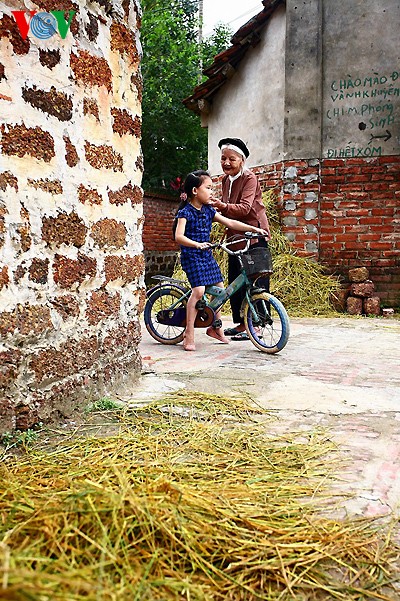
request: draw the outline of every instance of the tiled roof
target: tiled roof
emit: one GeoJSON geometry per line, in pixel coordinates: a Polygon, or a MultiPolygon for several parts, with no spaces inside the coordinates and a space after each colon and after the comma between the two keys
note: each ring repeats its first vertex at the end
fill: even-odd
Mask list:
{"type": "Polygon", "coordinates": [[[236,70],[238,65],[250,47],[256,46],[260,40],[260,32],[263,28],[271,15],[278,5],[282,4],[285,0],[262,0],[263,10],[253,17],[238,30],[231,39],[231,46],[224,51],[214,57],[214,61],[210,66],[203,70],[203,74],[209,78],[206,81],[194,88],[192,95],[183,100],[183,104],[189,109],[200,115],[202,111],[207,112],[207,107],[213,97],[226,81],[230,79],[236,70]]]}

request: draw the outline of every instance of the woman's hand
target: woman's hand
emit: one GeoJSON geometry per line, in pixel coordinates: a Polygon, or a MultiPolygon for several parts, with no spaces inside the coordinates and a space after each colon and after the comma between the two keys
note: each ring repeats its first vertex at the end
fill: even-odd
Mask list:
{"type": "Polygon", "coordinates": [[[268,240],[270,239],[270,232],[266,230],[260,228],[254,227],[254,232],[257,233],[261,234],[263,236],[268,240]]]}
{"type": "Polygon", "coordinates": [[[226,208],[226,203],[225,203],[218,199],[212,197],[210,198],[211,202],[210,204],[216,209],[216,210],[221,211],[226,208]]]}
{"type": "Polygon", "coordinates": [[[196,248],[201,250],[205,250],[211,247],[209,242],[200,242],[202,243],[198,243],[198,246],[197,244],[196,248]]]}

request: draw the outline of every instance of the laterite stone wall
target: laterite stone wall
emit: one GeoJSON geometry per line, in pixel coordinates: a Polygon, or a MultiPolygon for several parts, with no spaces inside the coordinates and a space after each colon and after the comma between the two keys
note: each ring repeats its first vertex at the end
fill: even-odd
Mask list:
{"type": "Polygon", "coordinates": [[[140,148],[142,84],[140,74],[140,7],[136,0],[85,3],[63,0],[55,6],[47,0],[28,8],[42,12],[54,10],[76,11],[65,39],[56,34],[46,39],[39,39],[30,32],[24,41],[10,11],[27,9],[23,3],[9,0],[0,14],[0,432],[31,427],[37,422],[68,415],[81,408],[93,397],[102,395],[108,386],[126,374],[138,374],[141,366],[138,344],[140,339],[139,316],[144,304],[144,261],[142,241],[143,211],[141,183],[143,164],[140,148]]]}

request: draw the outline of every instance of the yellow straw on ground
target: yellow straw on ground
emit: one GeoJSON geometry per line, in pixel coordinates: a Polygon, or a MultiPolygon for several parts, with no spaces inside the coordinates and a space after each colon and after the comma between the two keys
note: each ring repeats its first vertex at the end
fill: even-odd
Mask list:
{"type": "Polygon", "coordinates": [[[335,448],[321,432],[281,437],[269,436],[272,421],[264,411],[245,400],[179,392],[149,406],[117,414],[120,424],[119,435],[107,438],[80,438],[52,452],[32,451],[23,459],[10,461],[1,468],[0,516],[0,578],[4,595],[18,591],[18,600],[53,601],[105,601],[148,600],[233,601],[262,599],[283,601],[397,599],[392,584],[398,552],[381,526],[366,520],[339,520],[326,517],[329,492],[326,487],[336,455],[335,448]]]}

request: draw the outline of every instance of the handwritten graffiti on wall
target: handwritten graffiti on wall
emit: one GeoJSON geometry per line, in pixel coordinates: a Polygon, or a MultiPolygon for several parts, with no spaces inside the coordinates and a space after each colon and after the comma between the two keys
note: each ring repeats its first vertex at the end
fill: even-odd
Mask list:
{"type": "Polygon", "coordinates": [[[334,149],[329,148],[327,151],[327,158],[344,158],[363,157],[382,156],[382,147],[368,147],[370,146],[360,148],[348,146],[344,148],[334,149]]]}
{"type": "MultiPolygon", "coordinates": [[[[360,140],[359,146],[348,145],[340,148],[327,148],[327,158],[340,157],[345,158],[354,157],[381,156],[384,146],[373,146],[372,142],[376,139],[382,139],[385,144],[392,136],[391,130],[394,124],[399,122],[398,116],[400,107],[400,71],[394,70],[390,73],[383,73],[375,72],[372,76],[354,77],[347,75],[346,77],[332,80],[329,87],[325,116],[332,125],[344,121],[343,126],[353,129],[354,119],[358,118],[357,124],[359,132],[368,132],[375,130],[370,136],[369,142],[365,139],[360,140]]],[[[357,143],[353,137],[353,145],[357,143]]]]}
{"type": "Polygon", "coordinates": [[[394,105],[390,103],[381,104],[375,105],[369,103],[367,104],[363,104],[359,106],[355,106],[337,107],[327,110],[326,114],[329,120],[335,117],[339,117],[353,114],[363,116],[370,116],[372,115],[381,118],[384,113],[386,118],[394,119],[393,114],[394,109],[394,105]]]}
{"type": "Polygon", "coordinates": [[[387,97],[400,95],[400,88],[394,86],[394,82],[399,78],[400,73],[394,70],[390,76],[382,75],[381,77],[377,72],[374,77],[355,78],[354,80],[349,76],[345,79],[334,80],[331,84],[331,98],[333,102],[339,101],[351,98],[359,98],[363,99],[376,98],[382,96],[385,101],[387,97]],[[384,88],[374,86],[384,86],[384,88]]]}

